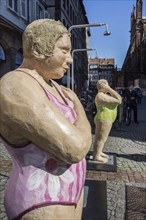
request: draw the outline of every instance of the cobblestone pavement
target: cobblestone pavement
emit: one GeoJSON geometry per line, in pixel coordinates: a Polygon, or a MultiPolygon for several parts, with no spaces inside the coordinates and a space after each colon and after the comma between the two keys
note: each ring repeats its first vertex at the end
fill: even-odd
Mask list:
{"type": "MultiPolygon", "coordinates": [[[[105,146],[104,151],[108,153],[116,156],[117,164],[117,172],[111,172],[95,171],[87,170],[86,178],[89,179],[99,180],[103,180],[107,181],[107,204],[108,220],[125,220],[125,185],[131,185],[141,187],[146,187],[146,162],[145,158],[146,154],[146,116],[145,112],[146,108],[146,97],[143,97],[141,105],[138,105],[138,115],[139,125],[132,122],[130,126],[125,126],[123,122],[121,126],[115,125],[112,129],[105,146]]],[[[0,220],[7,220],[7,218],[3,204],[3,200],[5,188],[7,182],[9,177],[12,165],[11,159],[3,145],[0,142],[0,220]]],[[[94,140],[94,133],[93,135],[93,142],[94,140]]],[[[92,145],[91,148],[92,151],[92,145]]]]}

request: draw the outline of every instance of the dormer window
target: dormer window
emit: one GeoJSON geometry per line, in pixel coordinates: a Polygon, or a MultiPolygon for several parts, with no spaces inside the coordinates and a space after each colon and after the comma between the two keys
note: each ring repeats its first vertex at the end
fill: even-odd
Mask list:
{"type": "Polygon", "coordinates": [[[28,6],[27,8],[28,4],[28,1],[26,0],[7,0],[7,5],[8,9],[9,9],[13,12],[20,16],[26,20],[27,20],[28,12],[28,6]]]}
{"type": "Polygon", "coordinates": [[[37,19],[46,18],[50,18],[50,13],[49,15],[48,11],[46,11],[43,5],[38,1],[36,1],[36,11],[35,18],[37,19]]]}
{"type": "Polygon", "coordinates": [[[27,0],[21,0],[20,3],[20,7],[21,17],[25,18],[26,20],[27,18],[27,0]]]}
{"type": "Polygon", "coordinates": [[[18,14],[19,13],[18,0],[8,0],[8,8],[12,10],[13,11],[18,14]]]}

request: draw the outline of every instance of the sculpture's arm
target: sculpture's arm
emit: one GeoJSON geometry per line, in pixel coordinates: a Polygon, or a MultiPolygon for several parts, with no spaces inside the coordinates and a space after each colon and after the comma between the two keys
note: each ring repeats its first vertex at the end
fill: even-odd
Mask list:
{"type": "Polygon", "coordinates": [[[116,98],[114,97],[109,95],[102,92],[100,92],[96,95],[95,99],[95,103],[99,103],[97,104],[101,105],[109,107],[107,106],[113,106],[113,107],[118,105],[121,104],[121,100],[123,99],[118,98],[120,97],[116,98]]]}
{"type": "Polygon", "coordinates": [[[104,83],[103,82],[100,86],[100,90],[97,95],[95,99],[95,102],[101,105],[110,106],[116,106],[120,104],[121,104],[122,100],[122,97],[114,90],[108,85],[104,83]],[[106,94],[108,93],[111,95],[106,94]]]}
{"type": "Polygon", "coordinates": [[[78,105],[78,119],[75,124],[71,124],[58,109],[53,103],[49,101],[43,90],[37,82],[32,78],[26,74],[22,75],[23,74],[12,74],[6,77],[3,77],[1,84],[1,118],[2,122],[8,125],[14,132],[19,134],[31,141],[38,146],[48,152],[62,160],[71,163],[75,163],[83,159],[89,150],[91,143],[91,135],[89,125],[85,116],[81,116],[83,112],[80,105],[78,105]],[[83,126],[88,128],[89,133],[85,132],[85,128],[82,130],[83,126]],[[82,124],[77,121],[81,121],[83,125],[82,124]]]}
{"type": "Polygon", "coordinates": [[[107,93],[108,91],[110,95],[117,100],[117,104],[121,104],[122,100],[122,97],[114,90],[110,87],[108,85],[107,93]]]}
{"type": "Polygon", "coordinates": [[[68,88],[61,86],[63,92],[67,98],[68,98],[74,103],[74,107],[77,114],[77,120],[75,121],[75,125],[78,129],[82,131],[84,135],[84,140],[87,141],[87,137],[88,137],[90,133],[91,135],[91,127],[89,121],[88,121],[83,107],[77,96],[73,91],[68,88]]]}

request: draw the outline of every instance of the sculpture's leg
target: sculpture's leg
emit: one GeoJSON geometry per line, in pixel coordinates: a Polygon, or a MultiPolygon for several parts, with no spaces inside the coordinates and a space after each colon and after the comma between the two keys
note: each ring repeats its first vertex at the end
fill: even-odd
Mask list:
{"type": "Polygon", "coordinates": [[[93,160],[95,161],[99,161],[104,163],[108,162],[108,158],[104,157],[101,155],[103,147],[104,147],[104,143],[101,139],[101,141],[97,141],[95,145],[94,145],[93,160]]]}
{"type": "Polygon", "coordinates": [[[83,195],[84,191],[83,189],[79,200],[75,209],[75,216],[74,220],[81,220],[82,216],[83,202],[83,195]]]}
{"type": "Polygon", "coordinates": [[[95,138],[93,154],[93,160],[98,161],[105,163],[108,162],[108,155],[107,155],[102,152],[104,147],[104,145],[107,139],[112,126],[112,122],[106,121],[97,121],[96,124],[95,134],[95,138]]]}
{"type": "Polygon", "coordinates": [[[62,219],[67,220],[69,219],[74,220],[74,206],[57,205],[50,205],[52,206],[41,207],[28,212],[19,220],[50,220],[60,220],[62,219]]]}
{"type": "Polygon", "coordinates": [[[23,216],[20,220],[81,220],[83,204],[83,191],[80,198],[81,199],[77,202],[79,203],[75,206],[71,205],[54,205],[42,207],[35,209],[31,211],[30,211],[23,216]]]}

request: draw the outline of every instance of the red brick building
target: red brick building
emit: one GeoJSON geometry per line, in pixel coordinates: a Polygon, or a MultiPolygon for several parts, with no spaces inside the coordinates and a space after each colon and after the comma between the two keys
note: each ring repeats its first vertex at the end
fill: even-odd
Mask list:
{"type": "Polygon", "coordinates": [[[131,22],[130,39],[130,43],[124,62],[122,68],[122,72],[124,75],[124,86],[127,86],[132,83],[132,84],[141,86],[142,88],[146,88],[146,17],[142,16],[143,2],[142,0],[136,0],[136,7],[133,7],[133,10],[131,14],[131,22]]]}

